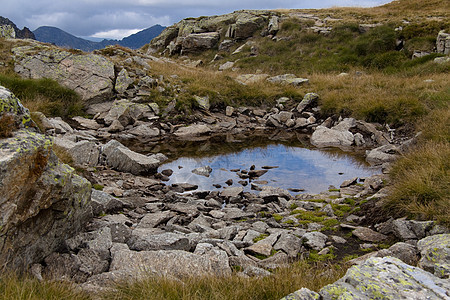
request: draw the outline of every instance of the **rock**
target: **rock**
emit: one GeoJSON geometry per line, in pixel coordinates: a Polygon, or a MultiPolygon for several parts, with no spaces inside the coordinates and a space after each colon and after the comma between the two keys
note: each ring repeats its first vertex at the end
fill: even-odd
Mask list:
{"type": "Polygon", "coordinates": [[[209,166],[205,166],[197,168],[193,170],[192,169],[192,173],[203,176],[208,177],[209,177],[211,172],[212,172],[212,168],[209,166]]]}
{"type": "MultiPolygon", "coordinates": [[[[39,262],[62,245],[63,241],[79,232],[92,216],[90,203],[91,185],[87,180],[75,174],[75,170],[69,166],[61,163],[53,152],[51,138],[25,129],[20,129],[10,138],[0,139],[0,201],[1,205],[0,222],[0,263],[5,268],[21,272],[33,264],[39,262]]],[[[22,126],[28,124],[26,112],[15,97],[0,88],[0,104],[1,114],[5,111],[17,113],[17,118],[25,120],[22,126]]]]}
{"type": "Polygon", "coordinates": [[[436,42],[436,49],[437,53],[439,53],[446,54],[446,55],[450,54],[450,34],[443,31],[440,31],[438,34],[436,42]]]}
{"type": "Polygon", "coordinates": [[[118,94],[123,94],[129,87],[133,82],[133,81],[132,77],[131,79],[126,69],[123,69],[118,73],[115,84],[115,89],[118,94]]]}
{"type": "Polygon", "coordinates": [[[384,145],[377,148],[371,150],[367,150],[366,153],[366,161],[372,164],[383,164],[383,163],[395,161],[398,157],[398,150],[396,146],[392,145],[384,145]]]}
{"type": "Polygon", "coordinates": [[[382,234],[365,227],[357,227],[356,229],[352,231],[352,234],[358,238],[363,241],[374,242],[380,242],[388,238],[386,236],[382,234]]]}
{"type": "Polygon", "coordinates": [[[204,97],[194,96],[194,98],[196,101],[199,107],[200,108],[207,111],[210,109],[210,104],[209,97],[207,96],[204,97]]]}
{"type": "Polygon", "coordinates": [[[302,85],[306,83],[309,83],[309,79],[299,78],[297,77],[293,74],[283,74],[285,75],[280,75],[272,77],[267,78],[266,80],[272,83],[276,84],[280,84],[298,86],[302,85]]]}
{"type": "Polygon", "coordinates": [[[203,255],[200,255],[180,250],[162,251],[144,251],[138,252],[126,250],[120,250],[115,255],[111,263],[110,273],[118,273],[121,278],[131,277],[137,279],[152,276],[157,276],[183,278],[193,276],[203,276],[207,275],[224,276],[231,276],[231,269],[229,268],[228,257],[224,251],[216,250],[209,251],[203,255]]]}
{"type": "Polygon", "coordinates": [[[182,47],[181,52],[183,54],[199,52],[205,50],[211,49],[217,46],[221,35],[217,32],[206,32],[204,33],[192,33],[183,38],[182,37],[181,46],[182,47]]]}
{"type": "Polygon", "coordinates": [[[358,177],[354,177],[354,178],[347,180],[344,181],[340,186],[340,188],[343,188],[348,187],[357,183],[358,177]]]}
{"type": "Polygon", "coordinates": [[[232,116],[234,112],[234,108],[231,106],[227,106],[226,109],[226,116],[230,117],[232,116]]]}
{"type": "Polygon", "coordinates": [[[160,163],[160,161],[155,158],[146,156],[132,151],[117,141],[111,140],[101,148],[102,157],[103,156],[107,165],[119,171],[131,173],[135,175],[155,173],[160,163]]]}
{"type": "Polygon", "coordinates": [[[383,258],[371,258],[360,265],[351,267],[347,272],[345,276],[334,283],[326,286],[318,292],[325,299],[336,299],[340,298],[361,299],[447,299],[450,295],[450,285],[448,281],[438,278],[431,274],[419,268],[408,265],[398,259],[390,257],[383,258]]]}
{"type": "Polygon", "coordinates": [[[220,196],[226,198],[237,197],[243,193],[243,188],[241,187],[226,187],[221,191],[220,196]]]}
{"type": "Polygon", "coordinates": [[[267,170],[250,170],[248,173],[249,177],[252,178],[258,178],[262,176],[263,175],[269,171],[267,170]]]}
{"type": "Polygon", "coordinates": [[[160,136],[160,131],[158,128],[150,127],[150,126],[146,124],[142,124],[129,130],[127,132],[140,138],[145,139],[149,139],[156,138],[160,136]]]}
{"type": "Polygon", "coordinates": [[[222,71],[227,70],[233,68],[233,67],[235,63],[230,61],[229,61],[227,62],[226,62],[223,64],[219,66],[219,71],[222,71]]]}
{"type": "Polygon", "coordinates": [[[11,39],[15,39],[16,37],[16,33],[14,29],[11,25],[0,25],[0,38],[11,39]]]}
{"type": "Polygon", "coordinates": [[[262,277],[271,276],[272,274],[268,271],[264,269],[254,266],[248,266],[244,268],[243,274],[252,277],[262,277]]]}
{"type": "Polygon", "coordinates": [[[243,74],[238,76],[237,76],[235,80],[239,83],[243,85],[248,85],[256,83],[264,80],[270,76],[266,74],[243,74]]]}
{"type": "Polygon", "coordinates": [[[31,45],[18,47],[11,49],[15,57],[15,70],[22,78],[50,78],[71,89],[78,93],[85,102],[99,102],[109,100],[112,95],[113,87],[113,82],[115,77],[114,68],[114,64],[103,56],[89,53],[77,54],[52,46],[35,43],[31,45]]]}
{"type": "Polygon", "coordinates": [[[94,216],[97,216],[103,213],[110,213],[115,212],[120,210],[124,207],[124,203],[118,199],[104,192],[93,189],[92,192],[91,197],[91,201],[92,209],[94,216]]]}
{"type": "Polygon", "coordinates": [[[160,225],[161,224],[165,223],[175,216],[175,213],[174,213],[170,211],[164,211],[162,212],[158,212],[147,214],[142,218],[136,228],[154,228],[160,225]]]}
{"type": "Polygon", "coordinates": [[[319,95],[315,93],[307,93],[303,98],[303,100],[298,104],[297,108],[296,108],[299,113],[302,113],[305,109],[310,108],[316,105],[317,105],[317,100],[319,99],[319,95]]]}
{"type": "Polygon", "coordinates": [[[316,231],[312,232],[309,232],[304,234],[301,239],[302,243],[303,243],[310,248],[319,251],[323,249],[328,238],[326,235],[320,232],[316,231]]]}
{"type": "Polygon", "coordinates": [[[301,288],[301,289],[294,292],[282,298],[281,300],[320,300],[321,296],[317,293],[306,288],[301,288]]]}
{"type": "Polygon", "coordinates": [[[225,208],[222,210],[225,214],[224,219],[228,220],[232,220],[232,219],[236,220],[240,220],[248,218],[254,217],[255,214],[251,212],[246,212],[241,209],[237,208],[225,208]]]}
{"type": "Polygon", "coordinates": [[[100,124],[99,124],[94,120],[88,119],[78,116],[74,117],[73,116],[72,120],[76,121],[80,126],[86,129],[89,129],[96,130],[102,127],[100,124]]]}
{"type": "Polygon", "coordinates": [[[275,243],[280,235],[280,233],[273,233],[267,237],[261,240],[260,240],[249,247],[245,248],[244,251],[248,253],[262,255],[268,257],[272,254],[272,248],[275,243]]]}
{"type": "Polygon", "coordinates": [[[122,126],[126,126],[134,123],[139,120],[145,120],[154,115],[153,109],[147,104],[134,103],[125,99],[120,100],[115,100],[111,108],[103,119],[106,125],[109,125],[118,120],[122,126]]]}
{"type": "Polygon", "coordinates": [[[273,248],[276,250],[281,250],[286,253],[289,257],[294,258],[296,258],[302,246],[301,239],[291,234],[283,233],[281,235],[276,243],[273,248]]]}
{"type": "Polygon", "coordinates": [[[196,137],[204,135],[207,135],[211,133],[211,129],[206,125],[194,125],[196,124],[185,127],[182,127],[177,130],[174,134],[179,138],[185,139],[184,138],[196,137]]]}
{"type": "Polygon", "coordinates": [[[138,251],[161,250],[183,250],[187,251],[190,250],[191,246],[188,239],[185,235],[170,232],[156,233],[155,234],[155,230],[148,228],[141,228],[133,230],[133,231],[128,243],[127,243],[130,249],[138,251]]]}
{"type": "Polygon", "coordinates": [[[272,16],[269,21],[268,28],[268,34],[271,35],[276,35],[279,30],[279,20],[278,16],[272,16]]]}
{"type": "Polygon", "coordinates": [[[55,133],[61,134],[72,133],[73,133],[73,129],[69,124],[64,121],[59,117],[55,117],[57,118],[51,118],[47,119],[49,123],[48,125],[46,124],[49,127],[45,129],[54,129],[55,133]]]}
{"type": "Polygon", "coordinates": [[[76,143],[69,149],[67,149],[68,153],[72,156],[73,162],[77,165],[94,167],[93,166],[98,166],[100,153],[99,147],[96,143],[88,141],[81,141],[76,143]]]}
{"type": "Polygon", "coordinates": [[[419,252],[417,248],[414,246],[406,243],[400,242],[398,242],[392,246],[387,249],[383,249],[377,252],[376,257],[384,257],[389,256],[397,258],[401,260],[405,263],[411,265],[416,265],[418,261],[419,255],[418,257],[419,252]]]}
{"type": "Polygon", "coordinates": [[[289,199],[291,196],[289,192],[290,191],[280,188],[268,186],[263,186],[262,189],[259,194],[259,197],[263,198],[266,201],[273,201],[278,199],[278,197],[283,197],[281,198],[289,199]]]}
{"type": "Polygon", "coordinates": [[[430,236],[420,240],[417,245],[418,249],[421,254],[421,258],[419,262],[418,266],[440,278],[449,278],[450,274],[450,234],[437,234],[439,235],[430,236]]]}
{"type": "Polygon", "coordinates": [[[237,39],[245,39],[251,37],[254,33],[256,31],[262,27],[265,21],[264,18],[257,16],[252,15],[248,13],[241,13],[238,17],[235,24],[234,33],[229,37],[233,37],[237,39]]]}
{"type": "Polygon", "coordinates": [[[327,146],[336,147],[349,147],[353,144],[354,138],[353,134],[348,131],[340,131],[332,128],[330,129],[322,126],[318,126],[311,136],[311,143],[318,147],[329,147],[327,146]]]}

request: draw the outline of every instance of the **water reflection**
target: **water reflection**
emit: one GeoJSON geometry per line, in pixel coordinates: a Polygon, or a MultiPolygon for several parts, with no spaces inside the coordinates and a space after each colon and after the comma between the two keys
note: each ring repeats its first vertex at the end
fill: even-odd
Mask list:
{"type": "MultiPolygon", "coordinates": [[[[233,180],[233,186],[243,186],[237,182],[243,180],[231,169],[249,170],[251,165],[255,165],[257,170],[265,166],[277,166],[278,168],[271,169],[265,174],[256,180],[268,181],[268,185],[287,189],[291,188],[302,189],[309,193],[317,193],[328,189],[330,185],[339,186],[344,180],[356,177],[366,177],[380,172],[378,169],[372,169],[359,158],[340,151],[328,151],[296,147],[283,144],[273,144],[246,149],[236,152],[230,152],[218,155],[213,155],[209,152],[214,149],[214,144],[208,144],[209,151],[205,151],[203,156],[189,157],[181,157],[161,166],[160,170],[171,168],[174,172],[170,179],[169,184],[186,182],[198,185],[200,190],[214,190],[213,184],[228,185],[224,183],[229,179],[233,180]],[[190,171],[196,168],[208,165],[213,169],[209,177],[194,174],[190,171]]],[[[243,189],[250,192],[250,184],[243,189]]]]}

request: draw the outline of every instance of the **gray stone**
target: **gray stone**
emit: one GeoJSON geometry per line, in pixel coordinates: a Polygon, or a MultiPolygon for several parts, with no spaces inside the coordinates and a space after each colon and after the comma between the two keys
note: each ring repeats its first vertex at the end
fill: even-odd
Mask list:
{"type": "Polygon", "coordinates": [[[12,50],[15,57],[15,71],[21,76],[25,78],[50,78],[71,89],[78,93],[83,100],[91,102],[98,102],[109,99],[112,95],[113,87],[113,81],[115,77],[114,64],[103,56],[89,53],[77,54],[73,54],[65,50],[51,46],[36,43],[28,46],[17,47],[12,50]]]}
{"type": "Polygon", "coordinates": [[[87,141],[81,141],[74,144],[68,151],[72,158],[75,164],[85,166],[89,166],[93,167],[98,165],[99,161],[100,152],[99,147],[95,142],[87,141]]]}
{"type": "Polygon", "coordinates": [[[223,64],[219,66],[219,71],[222,71],[227,70],[233,68],[233,67],[235,63],[230,61],[229,61],[227,62],[226,62],[223,64]]]}
{"type": "Polygon", "coordinates": [[[291,234],[284,233],[283,232],[274,246],[275,251],[276,250],[281,250],[285,252],[288,256],[292,258],[296,258],[302,246],[301,239],[291,234]]]}
{"type": "Polygon", "coordinates": [[[420,240],[417,245],[418,248],[421,254],[421,258],[419,262],[418,266],[432,273],[436,276],[440,278],[450,278],[450,234],[437,234],[439,235],[430,236],[420,240]]]}
{"type": "Polygon", "coordinates": [[[313,232],[309,232],[303,235],[301,239],[302,243],[303,243],[310,248],[319,251],[323,249],[328,238],[326,235],[320,232],[315,231],[313,232]]]}
{"type": "Polygon", "coordinates": [[[160,135],[160,131],[158,128],[152,127],[147,124],[142,124],[129,130],[127,132],[131,134],[144,139],[155,138],[159,137],[160,135]]]}
{"type": "Polygon", "coordinates": [[[210,109],[210,104],[209,97],[207,96],[204,97],[194,96],[194,98],[196,101],[199,107],[200,108],[207,111],[210,109]]]}
{"type": "Polygon", "coordinates": [[[318,147],[326,147],[330,146],[335,147],[349,147],[353,144],[354,138],[353,134],[348,131],[342,131],[331,128],[331,129],[322,126],[318,126],[311,136],[311,143],[318,147]]]}
{"type": "Polygon", "coordinates": [[[321,298],[320,294],[317,293],[306,288],[301,288],[301,289],[294,292],[282,298],[281,300],[318,300],[321,298]]]}
{"type": "Polygon", "coordinates": [[[185,235],[169,232],[159,233],[155,233],[155,231],[151,229],[146,228],[134,229],[128,243],[130,249],[139,251],[160,250],[183,250],[188,251],[191,247],[189,240],[185,235]]]}
{"type": "Polygon", "coordinates": [[[280,235],[280,233],[274,233],[263,239],[246,248],[245,247],[245,252],[247,252],[253,254],[257,254],[262,255],[268,257],[272,254],[272,248],[278,239],[280,235]]]}
{"type": "Polygon", "coordinates": [[[153,228],[158,226],[166,222],[176,215],[174,213],[170,211],[164,211],[162,212],[157,212],[149,214],[146,214],[140,221],[136,228],[153,228]]]}
{"type": "Polygon", "coordinates": [[[124,207],[124,203],[120,200],[102,191],[97,190],[93,189],[92,192],[91,196],[91,200],[92,210],[94,215],[97,216],[103,213],[111,213],[119,210],[123,208],[124,207]]]}
{"type": "Polygon", "coordinates": [[[263,186],[261,192],[260,190],[259,196],[267,201],[272,201],[281,197],[286,199],[290,199],[291,195],[287,190],[280,188],[268,186],[263,186]]]}
{"type": "Polygon", "coordinates": [[[297,108],[296,108],[299,113],[303,112],[306,108],[310,108],[315,106],[316,104],[317,106],[317,100],[319,99],[319,95],[315,93],[307,93],[304,97],[302,101],[298,104],[297,108]]]}
{"type": "Polygon", "coordinates": [[[96,130],[102,127],[102,126],[95,121],[96,120],[88,119],[78,116],[75,117],[73,117],[72,120],[76,121],[80,126],[86,129],[89,129],[96,130]]]}
{"type": "Polygon", "coordinates": [[[363,241],[374,242],[380,242],[387,239],[387,236],[386,236],[382,234],[365,227],[357,227],[356,229],[352,231],[352,234],[358,238],[363,241]]]}
{"type": "Polygon", "coordinates": [[[387,144],[389,145],[384,145],[374,149],[366,151],[366,161],[372,164],[381,164],[394,161],[399,157],[398,154],[399,153],[397,147],[394,145],[387,144]]]}
{"type": "Polygon", "coordinates": [[[126,69],[123,69],[118,73],[115,84],[115,89],[117,93],[122,94],[126,91],[133,82],[133,81],[132,77],[131,79],[126,69]]]}
{"type": "Polygon", "coordinates": [[[400,242],[399,242],[386,249],[379,250],[375,257],[384,257],[389,256],[397,258],[401,260],[405,263],[411,265],[416,265],[418,261],[419,257],[418,255],[419,253],[418,249],[414,246],[406,243],[400,242]]]}
{"type": "Polygon", "coordinates": [[[209,177],[211,172],[212,172],[212,168],[209,166],[205,166],[197,168],[193,170],[192,169],[192,173],[203,176],[208,177],[209,177]]]}
{"type": "Polygon", "coordinates": [[[439,53],[446,54],[446,55],[450,54],[450,34],[443,31],[440,31],[438,34],[436,42],[436,51],[439,53]]]}
{"type": "Polygon", "coordinates": [[[220,194],[221,197],[229,198],[232,197],[239,197],[243,192],[243,187],[227,187],[223,189],[220,194]]]}
{"type": "Polygon", "coordinates": [[[398,259],[389,257],[383,258],[370,258],[360,265],[351,267],[347,272],[345,276],[336,282],[321,289],[319,293],[324,300],[345,298],[350,299],[448,299],[450,295],[450,285],[448,281],[439,278],[421,269],[406,264],[398,259]]]}
{"type": "Polygon", "coordinates": [[[283,75],[279,75],[267,78],[266,80],[269,82],[276,84],[284,84],[288,85],[299,86],[303,84],[307,83],[310,81],[308,79],[300,78],[297,77],[293,74],[285,74],[283,75]]]}
{"type": "Polygon", "coordinates": [[[160,163],[157,159],[140,154],[130,150],[117,141],[112,140],[105,144],[102,148],[102,154],[105,158],[105,163],[109,166],[119,171],[131,173],[135,175],[153,173],[155,173],[160,163]]]}
{"type": "Polygon", "coordinates": [[[183,138],[196,137],[198,136],[207,135],[211,133],[211,129],[206,125],[191,125],[189,126],[180,128],[174,133],[176,137],[183,138]]]}

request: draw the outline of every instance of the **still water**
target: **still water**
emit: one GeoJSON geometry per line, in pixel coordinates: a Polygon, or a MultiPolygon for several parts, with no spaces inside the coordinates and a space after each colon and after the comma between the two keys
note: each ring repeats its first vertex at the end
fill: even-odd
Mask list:
{"type": "MultiPolygon", "coordinates": [[[[288,189],[303,189],[305,193],[318,193],[329,189],[331,185],[338,187],[345,180],[355,177],[364,178],[381,172],[379,169],[370,168],[364,161],[361,156],[336,150],[329,151],[290,145],[283,143],[272,143],[268,145],[242,149],[234,152],[214,155],[210,151],[198,154],[194,157],[182,156],[160,166],[159,171],[166,169],[172,169],[174,173],[167,184],[180,183],[189,183],[198,185],[200,190],[222,190],[212,185],[218,184],[224,187],[228,186],[225,182],[230,179],[234,180],[232,186],[242,186],[238,181],[245,180],[238,177],[235,169],[248,171],[253,164],[258,171],[264,166],[277,167],[269,169],[262,177],[254,179],[250,182],[288,189]],[[212,171],[209,177],[195,174],[191,171],[202,166],[210,166],[212,171]]],[[[250,184],[243,189],[250,192],[250,184]]],[[[214,145],[209,145],[209,150],[214,150],[214,145]]]]}

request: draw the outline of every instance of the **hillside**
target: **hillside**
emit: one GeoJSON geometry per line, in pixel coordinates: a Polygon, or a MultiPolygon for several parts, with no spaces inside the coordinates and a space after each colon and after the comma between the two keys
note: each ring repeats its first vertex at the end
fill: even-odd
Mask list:
{"type": "Polygon", "coordinates": [[[78,49],[89,52],[94,50],[101,49],[109,45],[119,45],[133,49],[137,49],[148,43],[150,41],[155,37],[160,34],[164,27],[156,25],[119,40],[104,40],[100,42],[96,42],[77,37],[56,27],[46,26],[42,26],[33,31],[37,41],[49,43],[66,48],[78,49]]]}

